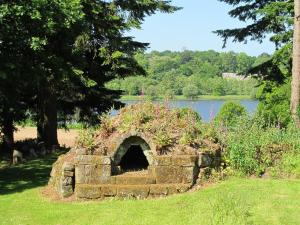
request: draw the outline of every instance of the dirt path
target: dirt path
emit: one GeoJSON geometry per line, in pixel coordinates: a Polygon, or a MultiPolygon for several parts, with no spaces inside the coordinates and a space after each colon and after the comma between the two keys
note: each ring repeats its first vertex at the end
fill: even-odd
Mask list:
{"type": "MultiPolygon", "coordinates": [[[[58,132],[58,140],[60,144],[60,145],[64,145],[67,147],[73,147],[75,144],[75,140],[78,134],[78,130],[72,130],[66,131],[63,129],[59,129],[58,132]]],[[[32,138],[36,138],[37,134],[36,129],[35,127],[18,127],[18,131],[15,132],[14,136],[16,141],[21,140],[32,138]]]]}

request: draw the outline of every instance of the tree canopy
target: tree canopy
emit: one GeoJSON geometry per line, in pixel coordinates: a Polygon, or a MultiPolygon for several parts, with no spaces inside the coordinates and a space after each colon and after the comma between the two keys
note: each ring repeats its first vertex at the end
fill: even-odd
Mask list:
{"type": "Polygon", "coordinates": [[[254,65],[265,59],[269,55],[265,54],[257,57],[250,56],[244,53],[226,52],[219,53],[212,50],[206,51],[190,51],[186,50],[181,52],[175,52],[169,51],[159,52],[155,51],[143,54],[138,54],[135,56],[140,65],[146,70],[146,76],[140,76],[130,77],[123,79],[117,79],[113,80],[106,85],[113,90],[123,90],[126,95],[137,95],[144,94],[152,97],[165,96],[184,95],[189,98],[199,95],[251,95],[255,98],[256,82],[254,79],[243,79],[249,69],[254,65]],[[241,74],[240,79],[222,79],[222,73],[232,73],[241,74]],[[153,92],[157,93],[154,96],[153,92]]]}
{"type": "Polygon", "coordinates": [[[143,75],[144,71],[133,56],[138,51],[143,51],[149,44],[137,42],[125,32],[133,28],[139,28],[145,18],[159,11],[167,13],[172,13],[180,8],[171,5],[171,1],[152,0],[148,1],[135,0],[129,1],[117,0],[113,1],[61,0],[40,0],[30,1],[2,1],[0,5],[0,57],[1,61],[0,70],[1,85],[6,86],[0,90],[0,100],[1,126],[5,137],[12,136],[13,122],[22,119],[26,110],[31,110],[36,116],[39,137],[49,147],[57,143],[57,119],[65,120],[70,115],[79,110],[80,119],[92,123],[99,119],[98,115],[113,105],[122,105],[117,100],[121,92],[106,89],[104,84],[116,77],[124,77],[138,73],[143,75]],[[18,112],[19,116],[11,112],[18,112]],[[7,132],[9,126],[10,133],[7,132]]]}
{"type": "Polygon", "coordinates": [[[274,43],[277,49],[273,56],[256,64],[252,72],[256,74],[261,81],[259,96],[260,102],[259,111],[269,122],[282,124],[286,124],[290,119],[290,112],[289,107],[290,103],[290,96],[292,68],[292,55],[293,35],[294,13],[294,1],[290,0],[246,0],[218,0],[233,6],[233,10],[229,11],[229,15],[241,21],[247,22],[247,25],[239,28],[219,30],[215,31],[223,40],[225,45],[230,38],[235,42],[242,42],[247,43],[248,40],[255,40],[261,42],[267,37],[274,43]]]}

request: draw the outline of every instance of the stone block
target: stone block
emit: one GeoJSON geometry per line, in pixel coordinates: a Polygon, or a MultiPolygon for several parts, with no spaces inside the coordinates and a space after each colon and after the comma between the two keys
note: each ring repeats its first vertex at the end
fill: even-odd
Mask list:
{"type": "Polygon", "coordinates": [[[172,164],[175,166],[186,166],[188,167],[196,165],[196,164],[198,157],[199,156],[193,155],[175,155],[177,156],[172,156],[172,164]]]}
{"type": "Polygon", "coordinates": [[[73,183],[73,181],[72,177],[61,177],[61,185],[66,186],[70,185],[70,187],[73,183]]]}
{"type": "Polygon", "coordinates": [[[85,179],[85,183],[92,183],[93,179],[92,180],[92,175],[97,176],[97,174],[93,174],[93,170],[92,172],[93,168],[92,170],[93,166],[91,165],[86,165],[84,166],[85,170],[84,168],[85,175],[84,173],[85,179]]]}
{"type": "Polygon", "coordinates": [[[191,185],[187,184],[175,184],[173,185],[169,185],[168,188],[168,194],[170,195],[174,194],[181,193],[188,191],[190,189],[191,185]]]}
{"type": "Polygon", "coordinates": [[[78,184],[84,184],[86,182],[85,171],[85,165],[76,165],[75,170],[75,183],[78,184]]]}
{"type": "Polygon", "coordinates": [[[93,155],[78,155],[75,159],[77,164],[83,164],[88,165],[88,164],[105,165],[109,165],[111,164],[111,160],[110,157],[105,156],[93,155]]]}
{"type": "Polygon", "coordinates": [[[189,184],[179,184],[177,185],[176,186],[177,190],[179,193],[183,193],[188,191],[191,187],[193,185],[189,184]]]}
{"type": "Polygon", "coordinates": [[[65,171],[74,171],[75,167],[75,165],[71,163],[67,162],[65,162],[64,164],[63,162],[62,170],[65,171]]]}
{"type": "Polygon", "coordinates": [[[153,184],[155,183],[155,179],[153,177],[147,176],[117,176],[115,177],[116,181],[116,184],[131,185],[138,185],[149,184],[153,184]]]}
{"type": "Polygon", "coordinates": [[[76,184],[103,184],[110,183],[111,179],[111,166],[109,165],[84,165],[78,164],[76,167],[75,172],[75,176],[76,184]]]}
{"type": "Polygon", "coordinates": [[[110,179],[109,183],[112,184],[116,184],[116,177],[115,176],[111,176],[110,179]]]}
{"type": "Polygon", "coordinates": [[[153,165],[156,166],[170,166],[172,163],[172,157],[170,156],[155,156],[153,159],[153,165]]]}
{"type": "Polygon", "coordinates": [[[166,183],[181,183],[182,177],[182,168],[178,166],[158,166],[154,168],[155,172],[154,173],[156,178],[156,182],[157,184],[166,183]]]}
{"type": "Polygon", "coordinates": [[[195,166],[193,167],[183,167],[182,170],[182,183],[187,183],[194,184],[196,182],[199,171],[199,169],[195,166]]]}
{"type": "Polygon", "coordinates": [[[77,185],[75,189],[75,193],[77,198],[92,199],[96,199],[101,198],[102,193],[101,190],[101,186],[97,185],[77,185]]]}
{"type": "Polygon", "coordinates": [[[166,185],[161,185],[157,184],[155,185],[151,185],[150,188],[150,194],[154,196],[160,196],[164,195],[164,196],[168,195],[168,190],[166,185]]]}
{"type": "Polygon", "coordinates": [[[65,177],[73,177],[74,176],[74,172],[72,171],[63,171],[62,175],[65,177]]]}
{"type": "Polygon", "coordinates": [[[154,177],[155,175],[155,166],[148,166],[148,176],[150,176],[154,177]]]}
{"type": "Polygon", "coordinates": [[[94,169],[99,172],[99,182],[102,184],[110,183],[111,181],[111,166],[109,165],[101,165],[94,169]]]}
{"type": "Polygon", "coordinates": [[[121,185],[123,186],[117,186],[117,196],[122,198],[131,197],[138,198],[140,199],[147,198],[149,194],[149,185],[131,185],[125,186],[121,185]]]}
{"type": "Polygon", "coordinates": [[[106,156],[100,156],[99,162],[100,160],[100,165],[111,165],[111,158],[106,156]]]}
{"type": "Polygon", "coordinates": [[[85,166],[86,176],[86,183],[93,184],[98,184],[109,183],[111,174],[111,170],[110,166],[106,165],[87,165],[85,166]]]}
{"type": "Polygon", "coordinates": [[[112,197],[117,195],[117,187],[114,185],[105,185],[107,186],[102,186],[101,188],[103,197],[112,197]]]}

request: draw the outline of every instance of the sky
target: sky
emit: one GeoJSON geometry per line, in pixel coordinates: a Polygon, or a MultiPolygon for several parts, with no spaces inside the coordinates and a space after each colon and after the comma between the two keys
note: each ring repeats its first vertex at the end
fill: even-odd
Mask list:
{"type": "Polygon", "coordinates": [[[135,37],[137,41],[140,41],[150,43],[150,47],[148,51],[156,50],[159,51],[169,50],[176,51],[180,51],[184,49],[201,51],[205,50],[226,51],[245,52],[250,55],[256,56],[265,53],[273,54],[275,47],[267,38],[262,44],[254,41],[250,41],[246,44],[240,43],[233,43],[229,41],[226,48],[222,49],[223,44],[222,39],[212,32],[218,29],[235,28],[245,26],[245,23],[241,22],[236,19],[230,17],[227,12],[232,8],[225,3],[214,0],[176,0],[172,1],[174,5],[183,7],[183,9],[172,14],[166,14],[158,13],[146,18],[142,26],[142,30],[134,30],[129,33],[130,35],[135,37]]]}

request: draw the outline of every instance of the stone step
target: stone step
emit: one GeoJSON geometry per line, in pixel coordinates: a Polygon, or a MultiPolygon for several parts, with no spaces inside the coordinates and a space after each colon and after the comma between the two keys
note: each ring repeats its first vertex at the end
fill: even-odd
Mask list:
{"type": "Polygon", "coordinates": [[[114,184],[121,185],[142,185],[151,184],[155,184],[156,182],[155,178],[150,176],[129,176],[120,175],[116,176],[112,176],[112,180],[114,184]]]}
{"type": "Polygon", "coordinates": [[[102,199],[108,197],[113,197],[126,198],[130,197],[137,198],[158,197],[170,195],[178,193],[182,193],[188,191],[192,186],[188,184],[158,184],[136,185],[119,185],[115,184],[103,185],[99,185],[77,184],[75,190],[76,198],[81,199],[102,199]]]}

